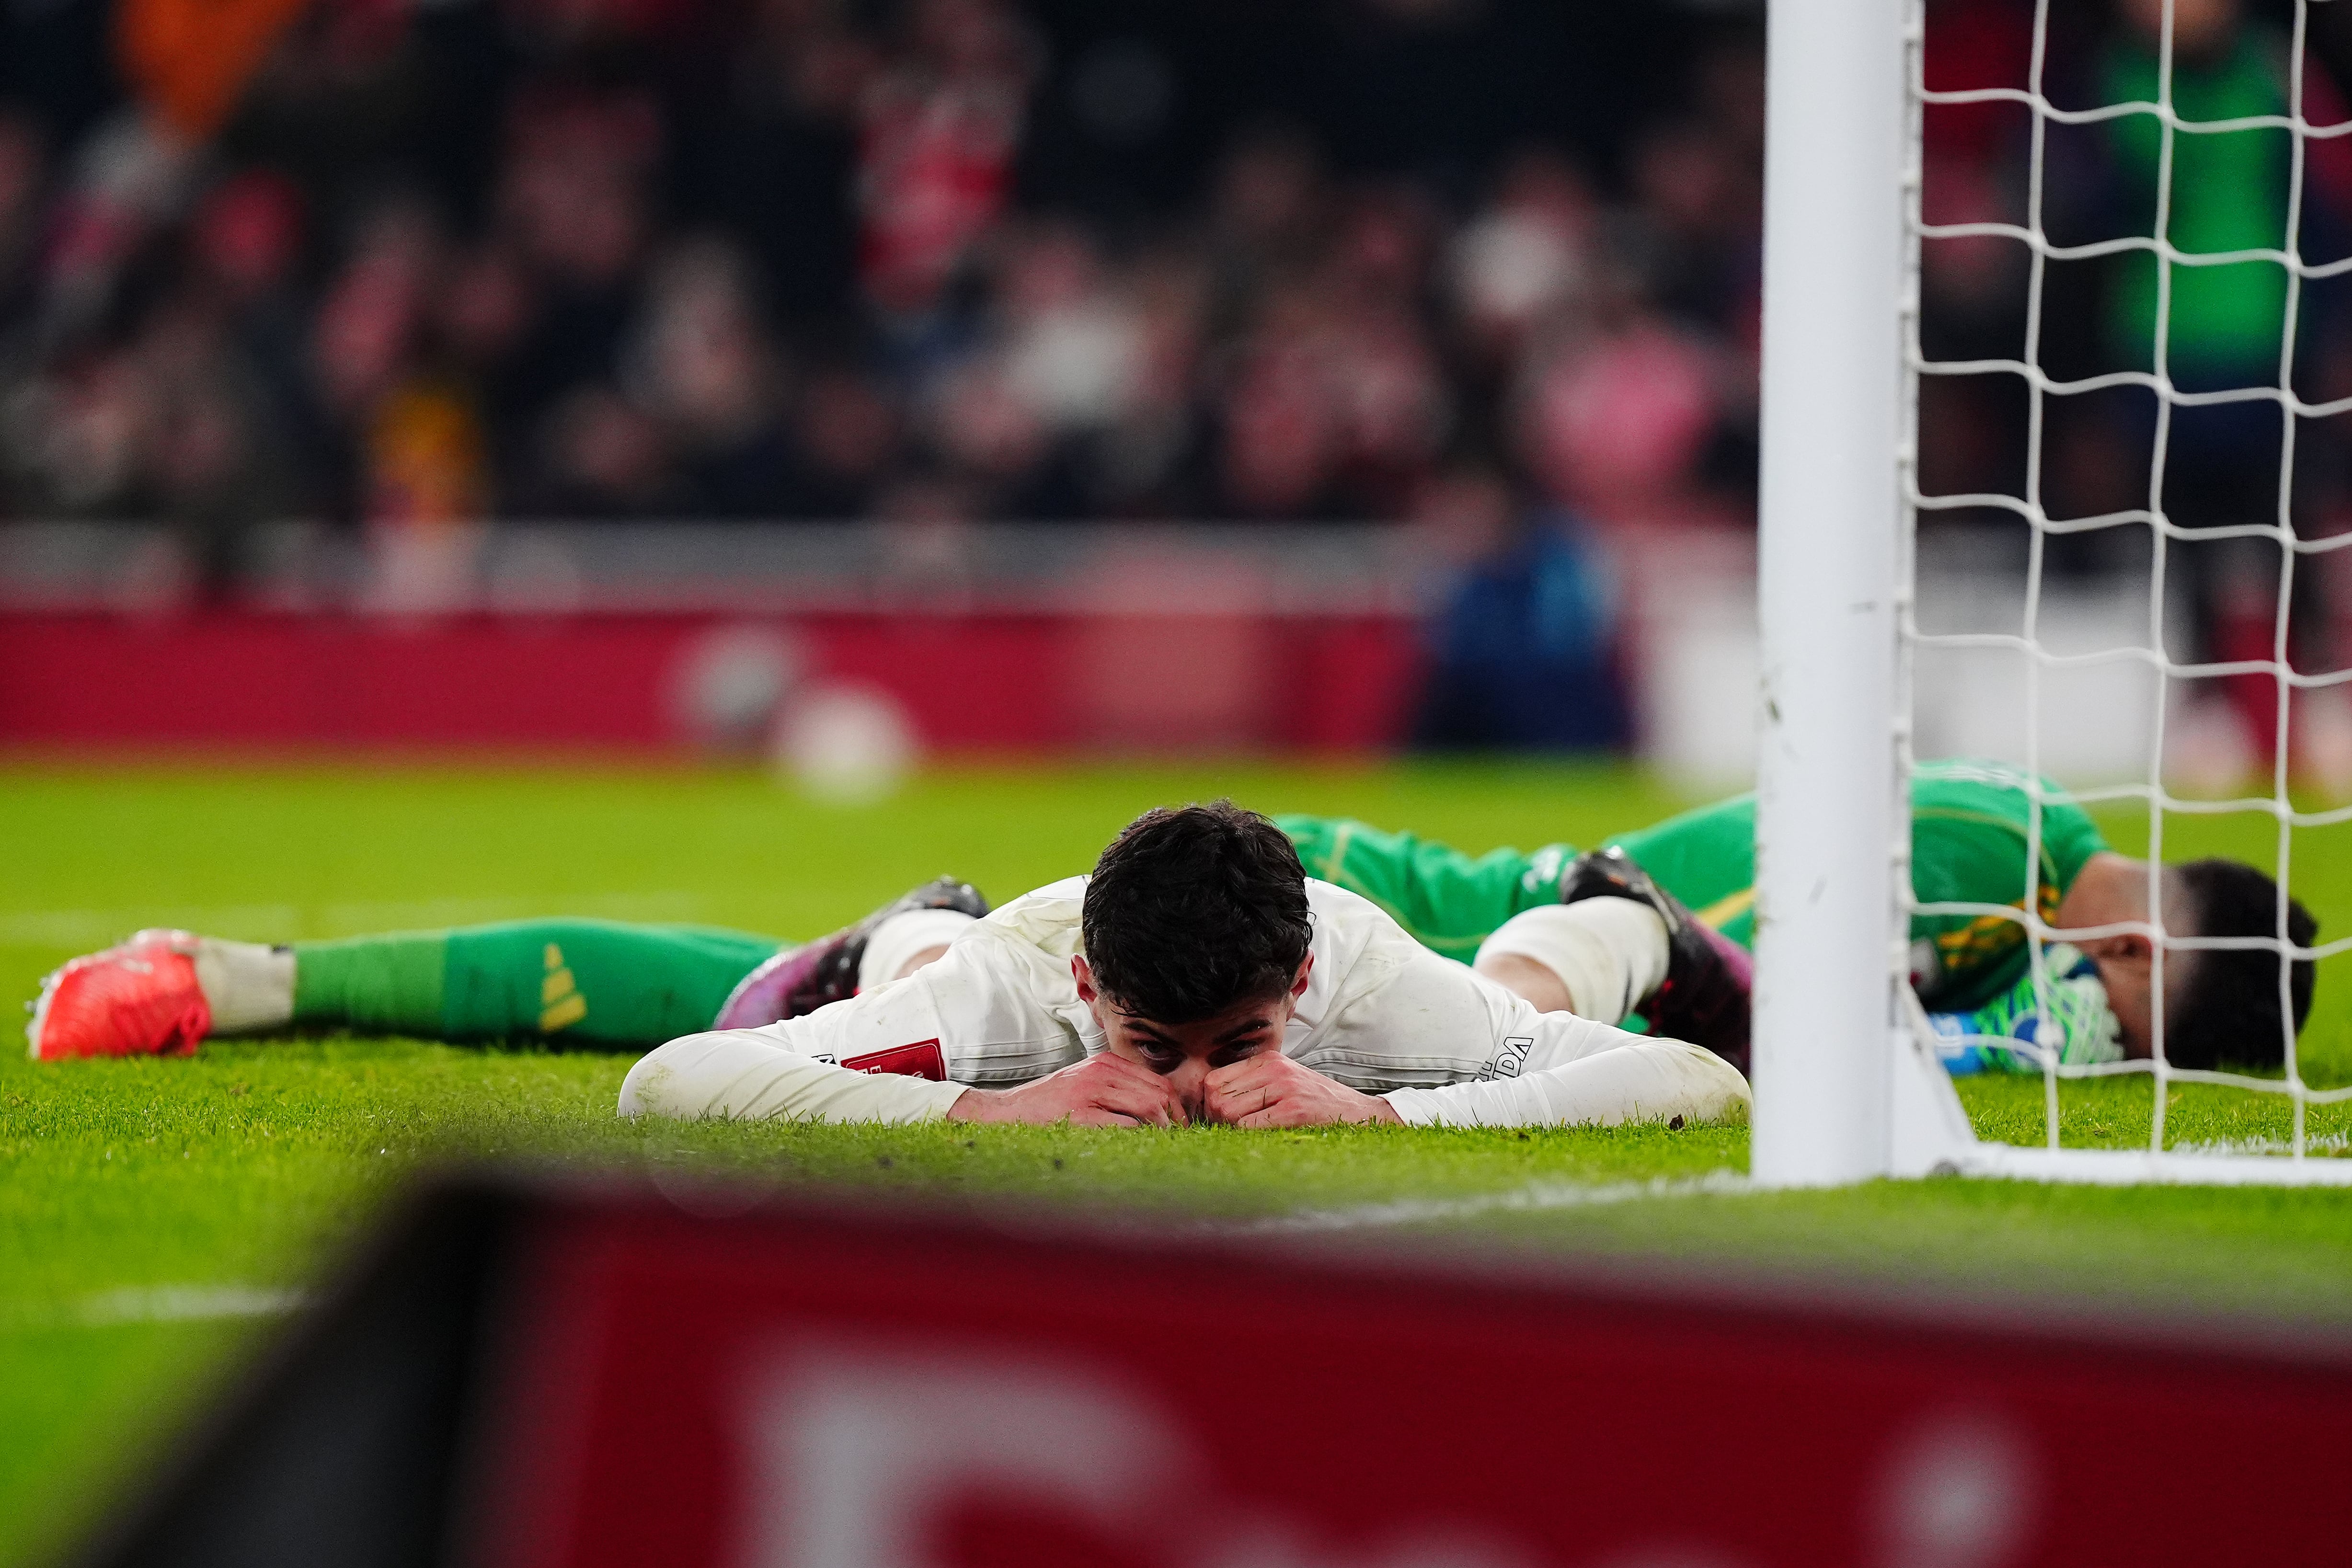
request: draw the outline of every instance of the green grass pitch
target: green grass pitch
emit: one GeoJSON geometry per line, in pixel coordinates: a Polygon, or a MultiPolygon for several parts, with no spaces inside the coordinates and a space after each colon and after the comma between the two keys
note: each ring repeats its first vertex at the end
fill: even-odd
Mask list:
{"type": "MultiPolygon", "coordinates": [[[[611,1108],[628,1059],[530,1050],[462,1050],[395,1040],[208,1045],[196,1060],[41,1066],[0,1054],[0,1563],[45,1557],[141,1470],[303,1286],[418,1165],[458,1155],[559,1155],[672,1174],[710,1171],[1139,1205],[1243,1221],[1342,1210],[1392,1221],[1394,1232],[1466,1231],[1501,1245],[1727,1259],[1752,1269],[1821,1271],[2196,1313],[2249,1312],[2339,1324],[2352,1318],[2352,1194],[2276,1190],[2090,1190],[1942,1180],[1822,1194],[1743,1193],[1744,1126],[1484,1134],[1363,1129],[1284,1134],[618,1124],[611,1108]],[[1533,1190],[1548,1201],[1514,1207],[1478,1200],[1533,1190]]],[[[952,869],[1002,897],[1084,866],[1113,829],[1147,804],[1227,792],[1262,809],[1348,812],[1479,848],[1563,839],[1585,843],[1685,804],[1633,771],[1529,765],[955,771],[931,776],[887,805],[856,810],[809,805],[752,773],[631,770],[17,766],[0,769],[0,992],[24,999],[56,962],[153,923],[268,940],[551,914],[698,921],[799,936],[828,929],[918,880],[952,869]]],[[[2167,1114],[2178,1140],[2249,1143],[2284,1135],[2285,1109],[2271,1097],[2178,1089],[2167,1114]]],[[[2137,1079],[2068,1089],[2065,1135],[2082,1144],[2144,1141],[2151,1094],[2137,1079]]],[[[2315,1082],[2352,1082],[2352,964],[2330,962],[2305,1046],[2315,1082]]],[[[2352,857],[2315,832],[2295,844],[2294,885],[2332,932],[2352,915],[2352,857]]],[[[2275,835],[2266,819],[2168,819],[2168,849],[2271,859],[2275,835]]],[[[1976,1082],[1963,1088],[1982,1129],[2016,1139],[2039,1136],[2040,1084],[1976,1082]]],[[[2320,1146],[2342,1150],[2352,1116],[2331,1107],[2310,1122],[2320,1146]]],[[[2145,842],[2143,821],[2108,821],[2119,849],[2145,842]]]]}

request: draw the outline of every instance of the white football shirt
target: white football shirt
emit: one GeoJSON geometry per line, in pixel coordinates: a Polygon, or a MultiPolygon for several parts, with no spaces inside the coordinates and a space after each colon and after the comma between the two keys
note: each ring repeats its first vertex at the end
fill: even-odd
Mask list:
{"type": "MultiPolygon", "coordinates": [[[[1003,1088],[1026,1083],[1104,1049],[1103,1033],[1077,993],[1070,959],[1081,951],[1081,904],[1087,879],[1079,875],[1033,891],[962,931],[940,959],[910,976],[802,1017],[752,1030],[705,1032],[668,1042],[633,1067],[621,1094],[620,1113],[895,1122],[941,1116],[967,1087],[1003,1088]]],[[[1309,878],[1313,967],[1281,1047],[1286,1055],[1352,1088],[1386,1096],[1405,1123],[1465,1125],[1560,1124],[1720,1115],[1747,1093],[1738,1071],[1696,1045],[1637,1036],[1568,1013],[1539,1013],[1525,999],[1418,943],[1374,904],[1340,887],[1309,878]]]]}

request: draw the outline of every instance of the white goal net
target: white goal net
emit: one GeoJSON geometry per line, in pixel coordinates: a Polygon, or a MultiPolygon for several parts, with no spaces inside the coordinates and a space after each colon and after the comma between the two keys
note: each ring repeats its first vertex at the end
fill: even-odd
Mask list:
{"type": "Polygon", "coordinates": [[[2328,796],[2351,785],[2352,677],[2330,639],[2328,580],[2352,540],[2337,518],[2352,384],[2352,118],[2313,48],[2314,0],[2270,15],[2229,0],[1972,7],[1958,25],[1916,0],[1774,0],[1768,169],[1762,575],[1766,703],[1759,774],[1755,1174],[1765,1182],[1820,1182],[1945,1170],[2085,1180],[2352,1181],[2352,1049],[2323,1005],[2299,1038],[2314,965],[2352,946],[2316,938],[2303,911],[2341,919],[2304,892],[2352,867],[2352,810],[2328,796]],[[1981,848],[1951,823],[1992,817],[2018,840],[2013,881],[1988,893],[1981,848]],[[2089,858],[2103,835],[2129,858],[2089,858]]]}

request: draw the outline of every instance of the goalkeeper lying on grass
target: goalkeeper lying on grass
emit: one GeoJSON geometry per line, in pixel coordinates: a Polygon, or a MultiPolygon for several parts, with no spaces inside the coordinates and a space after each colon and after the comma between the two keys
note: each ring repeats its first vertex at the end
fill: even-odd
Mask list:
{"type": "MultiPolygon", "coordinates": [[[[2024,774],[1990,762],[1950,761],[1923,765],[1912,784],[1912,883],[1922,905],[1980,905],[1976,912],[1915,915],[1910,926],[1911,981],[1944,1042],[1944,1061],[1954,1072],[2040,1071],[2044,1050],[2067,1065],[2152,1055],[2154,946],[2147,936],[2117,927],[2152,923],[2149,863],[2111,852],[2090,817],[2073,803],[2044,799],[2033,884],[2037,915],[2050,927],[2084,935],[2043,947],[2046,1012],[2039,1010],[2022,922],[2032,802],[2024,774]]],[[[1505,849],[1479,857],[1346,821],[1282,818],[1309,873],[1371,898],[1427,946],[1465,961],[1546,1009],[1566,1009],[1614,1022],[1675,992],[1668,967],[1695,927],[1748,947],[1753,939],[1755,798],[1749,794],[1707,806],[1608,841],[1651,885],[1656,923],[1633,921],[1622,905],[1582,899],[1599,857],[1559,843],[1528,853],[1505,849]]],[[[2165,956],[2164,1040],[2174,1067],[2279,1066],[2284,1052],[2278,958],[2271,950],[2175,949],[2165,956]]],[[[2278,934],[2278,885],[2242,862],[2209,859],[2161,869],[2163,921],[2175,937],[2273,938],[2278,934]]],[[[1745,990],[1738,1008],[1674,1019],[1685,1035],[1747,1068],[1745,990]]],[[[2312,1005],[2314,963],[2299,959],[2292,970],[2293,1027],[2299,1032],[2312,1005]]],[[[2288,902],[2287,935],[2299,947],[2312,945],[2317,925],[2299,902],[2288,902]]]]}
{"type": "MultiPolygon", "coordinates": [[[[37,1056],[189,1049],[205,1033],[341,1027],[452,1039],[530,1037],[637,1049],[701,1028],[761,1026],[883,984],[934,959],[984,906],[975,892],[942,879],[831,937],[779,954],[774,941],[727,932],[552,920],[270,948],[153,933],[53,975],[33,1032],[37,1056]]],[[[1282,823],[1317,876],[1370,898],[1426,946],[1466,961],[1537,1008],[1618,1024],[1638,1010],[1654,1030],[1701,1044],[1744,1069],[1747,1038],[1745,944],[1751,931],[1753,802],[1744,797],[1682,816],[1581,857],[1566,846],[1480,857],[1339,821],[1292,817],[1282,823]]],[[[2047,1014],[2038,1010],[2021,925],[1990,913],[1915,920],[1915,981],[1948,1036],[1953,1071],[2037,1070],[2042,1044],[2071,1063],[2148,1053],[2151,955],[2146,937],[2122,932],[2045,949],[2047,1014]]],[[[1930,768],[1915,786],[1914,878],[1923,901],[2020,905],[2030,806],[2020,777],[1979,764],[1930,768]]],[[[2281,1054],[2276,961],[2268,952],[2174,952],[2168,966],[2168,1053],[2177,1065],[2276,1061],[2281,1054]]],[[[2037,904],[2045,921],[2077,929],[2145,919],[2148,867],[2110,852],[2079,809],[2044,806],[2037,904]]],[[[2246,866],[2206,861],[2165,872],[2168,920],[2203,936],[2265,936],[2273,931],[2275,884],[2246,866]]],[[[2311,965],[2294,969],[2296,1026],[2309,1009],[2311,965]]],[[[2290,934],[2307,946],[2313,925],[2297,904],[2290,934]]]]}

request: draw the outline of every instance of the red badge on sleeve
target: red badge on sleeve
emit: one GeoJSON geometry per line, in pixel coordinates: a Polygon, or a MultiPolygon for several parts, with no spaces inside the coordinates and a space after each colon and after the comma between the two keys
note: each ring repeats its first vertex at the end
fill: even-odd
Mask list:
{"type": "Polygon", "coordinates": [[[845,1058],[840,1065],[856,1071],[911,1076],[943,1082],[947,1081],[943,1052],[937,1039],[845,1058]]]}

